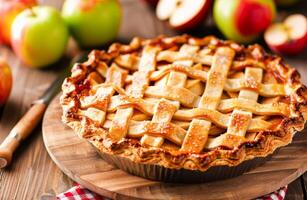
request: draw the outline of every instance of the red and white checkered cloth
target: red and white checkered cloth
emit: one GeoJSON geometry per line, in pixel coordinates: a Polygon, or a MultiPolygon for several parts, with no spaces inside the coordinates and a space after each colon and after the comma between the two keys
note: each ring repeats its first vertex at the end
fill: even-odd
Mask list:
{"type": "Polygon", "coordinates": [[[57,195],[57,200],[108,200],[108,198],[104,197],[101,196],[85,188],[79,184],[77,184],[77,185],[71,188],[65,192],[61,193],[62,194],[57,195]]]}
{"type": "MultiPolygon", "coordinates": [[[[78,184],[77,185],[73,187],[67,191],[58,195],[57,196],[57,200],[109,200],[109,198],[103,197],[85,188],[78,184]]],[[[284,200],[287,190],[287,186],[285,186],[274,192],[270,194],[266,195],[262,197],[257,198],[256,200],[284,200]]]]}

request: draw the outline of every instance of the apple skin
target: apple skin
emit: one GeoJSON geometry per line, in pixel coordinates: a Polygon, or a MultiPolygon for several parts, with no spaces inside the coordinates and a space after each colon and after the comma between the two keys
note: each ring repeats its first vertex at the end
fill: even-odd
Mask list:
{"type": "Polygon", "coordinates": [[[12,85],[13,80],[11,71],[9,65],[2,59],[0,59],[0,106],[4,105],[4,104],[7,100],[9,96],[11,91],[12,85]]]}
{"type": "Polygon", "coordinates": [[[36,1],[34,0],[0,0],[0,17],[1,15],[0,22],[0,44],[9,45],[10,45],[11,41],[11,26],[15,18],[20,12],[29,7],[36,5],[36,1]]]}
{"type": "Polygon", "coordinates": [[[98,47],[103,45],[115,39],[119,30],[121,19],[121,6],[117,0],[65,0],[62,10],[62,15],[65,21],[69,28],[71,33],[81,47],[89,48],[98,47]]]}
{"type": "Polygon", "coordinates": [[[224,35],[228,39],[230,39],[240,43],[249,43],[256,39],[272,22],[274,19],[276,14],[276,10],[275,5],[273,0],[216,0],[214,4],[213,13],[214,19],[219,29],[224,35]]]}
{"type": "Polygon", "coordinates": [[[65,23],[60,14],[57,10],[51,7],[47,6],[36,6],[31,9],[27,9],[18,15],[14,21],[12,27],[12,46],[14,51],[17,55],[27,66],[35,68],[43,67],[54,63],[60,59],[65,52],[68,40],[69,34],[68,28],[66,27],[65,23]]]}
{"type": "Polygon", "coordinates": [[[289,41],[283,44],[279,45],[272,45],[268,43],[267,43],[270,49],[274,52],[285,55],[294,56],[292,55],[297,55],[302,52],[303,52],[307,44],[307,32],[304,37],[297,40],[295,40],[289,41]]]}

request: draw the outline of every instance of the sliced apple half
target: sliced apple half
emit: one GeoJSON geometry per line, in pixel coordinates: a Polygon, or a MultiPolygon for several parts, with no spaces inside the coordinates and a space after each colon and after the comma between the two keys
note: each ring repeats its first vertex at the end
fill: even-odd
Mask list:
{"type": "Polygon", "coordinates": [[[169,20],[169,24],[174,28],[180,30],[185,30],[194,28],[196,26],[203,21],[209,10],[212,0],[160,0],[158,3],[157,7],[156,12],[157,17],[161,20],[169,20]]]}
{"type": "Polygon", "coordinates": [[[305,48],[307,44],[307,20],[305,16],[300,14],[294,14],[287,17],[283,23],[279,23],[271,25],[266,31],[264,35],[264,38],[271,50],[277,53],[288,55],[295,55],[301,53],[305,48]]]}

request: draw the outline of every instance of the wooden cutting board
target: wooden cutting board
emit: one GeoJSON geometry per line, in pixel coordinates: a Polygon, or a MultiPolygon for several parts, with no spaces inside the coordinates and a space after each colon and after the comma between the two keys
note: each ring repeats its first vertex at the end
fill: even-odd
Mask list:
{"type": "Polygon", "coordinates": [[[248,199],[255,198],[270,193],[291,182],[304,173],[307,169],[307,134],[306,130],[296,135],[292,144],[281,149],[268,161],[263,165],[241,176],[231,179],[215,182],[200,184],[170,184],[159,182],[155,182],[128,174],[110,165],[100,158],[93,147],[86,141],[77,137],[71,129],[64,125],[61,121],[61,115],[62,111],[59,102],[59,97],[56,97],[49,106],[44,117],[43,124],[43,136],[45,145],[50,156],[60,169],[71,178],[85,187],[104,196],[115,199],[202,199],[213,200],[222,199],[248,199]]]}

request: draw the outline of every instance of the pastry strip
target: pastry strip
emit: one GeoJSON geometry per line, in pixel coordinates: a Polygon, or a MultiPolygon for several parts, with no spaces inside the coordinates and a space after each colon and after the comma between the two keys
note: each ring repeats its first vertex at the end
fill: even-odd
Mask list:
{"type": "MultiPolygon", "coordinates": [[[[167,94],[165,97],[171,100],[178,100],[172,103],[177,105],[175,107],[171,106],[166,103],[168,101],[161,102],[160,100],[155,110],[152,121],[153,122],[163,123],[170,122],[176,110],[178,110],[180,105],[179,102],[185,105],[189,104],[190,106],[193,102],[197,101],[198,97],[187,89],[184,88],[186,83],[187,75],[183,73],[175,71],[170,71],[165,85],[161,84],[157,86],[153,86],[149,87],[145,93],[148,96],[161,97],[167,94]],[[190,96],[193,98],[184,98],[184,96],[190,96]],[[161,114],[164,118],[159,117],[161,114]],[[180,101],[182,100],[186,100],[188,101],[180,101]],[[166,106],[160,106],[164,104],[166,106]],[[185,94],[190,93],[191,94],[185,94]]],[[[146,134],[141,138],[141,145],[147,145],[151,146],[158,147],[162,145],[164,141],[164,137],[156,137],[146,134]]],[[[193,56],[200,48],[197,46],[188,45],[184,45],[180,48],[179,52],[183,53],[189,57],[193,56]]],[[[174,65],[178,66],[182,66],[182,68],[189,67],[194,63],[190,62],[187,58],[187,60],[182,60],[174,62],[174,65]]]]}
{"type": "MultiPolygon", "coordinates": [[[[221,136],[217,137],[219,138],[214,138],[219,142],[211,142],[214,143],[210,145],[210,148],[214,148],[218,146],[226,146],[229,148],[233,148],[235,142],[232,141],[237,140],[241,142],[245,140],[245,135],[248,128],[252,119],[252,112],[248,111],[244,111],[239,109],[235,109],[232,113],[229,122],[227,132],[221,136]]],[[[258,87],[262,80],[262,69],[258,68],[253,68],[247,67],[245,70],[245,81],[249,84],[254,87],[258,87]]],[[[258,93],[255,91],[248,89],[242,89],[239,94],[238,99],[247,99],[254,103],[255,102],[257,102],[258,97],[258,93]]]]}
{"type": "MultiPolygon", "coordinates": [[[[165,135],[161,136],[156,137],[146,134],[141,138],[141,145],[146,146],[146,145],[155,147],[159,147],[163,144],[164,140],[163,136],[166,135],[169,135],[170,128],[162,128],[165,127],[169,127],[169,125],[173,115],[178,108],[180,103],[176,102],[171,102],[165,99],[161,99],[156,105],[154,110],[154,114],[152,120],[150,124],[146,126],[148,128],[145,128],[144,133],[147,133],[152,134],[156,132],[157,133],[165,133],[163,134],[165,135]],[[160,127],[161,128],[156,128],[156,127],[160,127]],[[154,131],[157,130],[159,131],[154,131]]],[[[137,134],[132,131],[128,131],[132,134],[137,134]]],[[[138,134],[142,134],[143,133],[138,133],[138,134]]]]}
{"type": "MultiPolygon", "coordinates": [[[[149,83],[149,73],[155,70],[156,65],[156,61],[155,57],[159,49],[151,46],[148,46],[144,48],[138,67],[139,71],[135,72],[133,75],[131,94],[131,96],[136,97],[143,97],[144,92],[149,83]]],[[[109,137],[116,141],[117,141],[125,137],[128,131],[129,126],[129,122],[133,114],[133,107],[128,108],[121,108],[117,109],[113,122],[109,130],[109,137]]]]}
{"type": "MultiPolygon", "coordinates": [[[[185,54],[181,52],[172,51],[168,50],[167,50],[159,52],[157,57],[157,61],[165,61],[172,62],[180,60],[192,59],[194,63],[200,63],[206,65],[212,66],[214,58],[214,56],[210,55],[203,55],[195,54],[191,57],[190,55],[185,54]]],[[[243,61],[234,61],[232,64],[232,69],[236,69],[236,70],[250,66],[253,66],[259,68],[265,69],[264,63],[263,63],[259,61],[250,59],[247,59],[243,61]]]]}
{"type": "MultiPolygon", "coordinates": [[[[289,108],[286,103],[278,102],[263,104],[257,103],[253,101],[246,99],[242,99],[234,98],[232,99],[225,99],[221,100],[216,112],[218,111],[222,112],[214,115],[223,115],[223,111],[227,113],[232,111],[236,108],[240,109],[247,110],[255,114],[262,115],[280,115],[289,116],[289,108]]],[[[126,96],[121,96],[117,95],[111,97],[111,101],[109,104],[108,111],[113,112],[119,107],[128,107],[132,106],[137,109],[138,109],[147,114],[153,116],[154,103],[158,101],[158,99],[151,101],[146,100],[139,98],[130,98],[126,96]]],[[[201,109],[195,108],[190,110],[178,110],[174,116],[176,119],[191,120],[190,118],[195,117],[202,112],[206,112],[205,109],[201,109]],[[188,116],[184,117],[184,115],[185,114],[188,116]],[[192,113],[195,112],[195,114],[192,113]]],[[[211,115],[212,111],[207,114],[211,115]]],[[[208,118],[214,118],[213,116],[208,118]]],[[[205,114],[200,114],[203,115],[205,114]]]]}
{"type": "MultiPolygon", "coordinates": [[[[203,95],[200,100],[199,104],[199,108],[204,108],[210,110],[215,110],[217,107],[222,94],[225,82],[227,78],[227,74],[229,70],[236,52],[229,48],[219,48],[214,56],[213,61],[211,68],[209,72],[205,90],[203,95]]],[[[183,151],[198,153],[202,151],[206,143],[208,138],[208,134],[211,126],[211,122],[204,120],[193,119],[189,128],[186,136],[180,150],[183,151]],[[203,127],[198,131],[200,132],[196,131],[199,127],[203,127]],[[201,138],[197,140],[194,138],[201,138]]]]}

